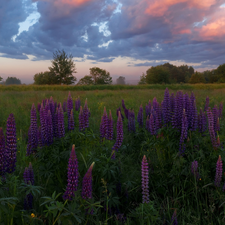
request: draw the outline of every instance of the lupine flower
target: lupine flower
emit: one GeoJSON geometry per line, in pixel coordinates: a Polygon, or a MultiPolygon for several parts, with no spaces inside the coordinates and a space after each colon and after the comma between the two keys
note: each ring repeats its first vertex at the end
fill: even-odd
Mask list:
{"type": "Polygon", "coordinates": [[[143,109],[142,105],[141,105],[138,113],[137,120],[139,124],[139,127],[143,127],[143,109]]]}
{"type": "Polygon", "coordinates": [[[128,119],[128,110],[125,105],[123,98],[122,100],[122,107],[123,107],[126,118],[128,119]]]}
{"type": "Polygon", "coordinates": [[[215,105],[212,111],[213,115],[214,123],[214,127],[215,133],[220,130],[220,126],[219,122],[218,118],[219,120],[219,111],[217,107],[217,105],[215,105]]]}
{"type": "Polygon", "coordinates": [[[150,131],[150,122],[149,124],[150,120],[149,122],[149,116],[148,114],[146,121],[146,129],[149,133],[150,131]]]}
{"type": "Polygon", "coordinates": [[[104,109],[104,110],[100,126],[100,137],[101,139],[106,138],[107,138],[108,130],[108,118],[105,106],[104,109]]]}
{"type": "Polygon", "coordinates": [[[73,102],[72,97],[70,92],[69,91],[67,102],[67,110],[68,120],[69,120],[71,112],[71,111],[73,108],[73,102]]]}
{"type": "Polygon", "coordinates": [[[6,158],[7,168],[7,172],[10,173],[14,172],[15,170],[16,164],[15,166],[16,161],[17,145],[16,131],[15,120],[13,114],[10,114],[7,120],[6,131],[6,158]]]}
{"type": "Polygon", "coordinates": [[[52,117],[51,112],[49,109],[48,112],[46,119],[47,136],[47,144],[50,145],[53,143],[53,134],[54,136],[53,132],[53,128],[52,117]]]}
{"type": "Polygon", "coordinates": [[[171,117],[174,112],[175,106],[175,97],[173,92],[170,96],[170,103],[171,117]]]}
{"type": "MultiPolygon", "coordinates": [[[[42,138],[41,131],[41,126],[39,126],[37,134],[38,138],[38,144],[39,148],[42,148],[43,146],[42,138]]],[[[29,139],[29,132],[28,134],[28,141],[29,139]]]]}
{"type": "Polygon", "coordinates": [[[205,111],[207,111],[209,106],[209,97],[207,95],[206,100],[204,110],[205,111]]]}
{"type": "Polygon", "coordinates": [[[168,124],[170,122],[171,116],[171,110],[170,97],[168,88],[166,88],[164,96],[163,105],[163,114],[164,124],[168,124]]]}
{"type": "Polygon", "coordinates": [[[114,150],[119,151],[117,150],[121,147],[123,140],[123,124],[120,112],[119,113],[119,114],[117,122],[117,133],[116,142],[113,147],[114,150]]]}
{"type": "Polygon", "coordinates": [[[56,111],[53,115],[52,119],[53,123],[53,136],[56,138],[58,138],[58,109],[56,106],[56,111]]]}
{"type": "Polygon", "coordinates": [[[208,122],[208,127],[209,131],[212,144],[215,150],[217,148],[217,144],[215,135],[214,124],[214,120],[212,112],[209,106],[207,110],[208,122]]]}
{"type": "Polygon", "coordinates": [[[70,131],[74,130],[75,124],[74,126],[74,121],[73,108],[70,113],[70,115],[68,123],[68,130],[70,131]]]}
{"type": "Polygon", "coordinates": [[[31,152],[35,152],[37,149],[38,144],[37,135],[38,126],[37,125],[37,116],[35,106],[33,103],[31,110],[31,114],[30,119],[31,117],[30,132],[31,138],[30,142],[31,146],[31,152]]]}
{"type": "Polygon", "coordinates": [[[188,125],[186,113],[184,108],[183,112],[182,123],[182,127],[180,141],[180,146],[179,151],[180,149],[180,154],[183,155],[185,149],[184,140],[187,139],[188,133],[187,134],[188,130],[188,125]]]}
{"type": "Polygon", "coordinates": [[[200,176],[198,172],[198,162],[197,161],[193,161],[191,165],[191,172],[194,176],[196,179],[197,181],[200,177],[200,176]]]}
{"type": "Polygon", "coordinates": [[[92,171],[94,164],[94,162],[93,162],[86,173],[83,179],[82,186],[82,191],[81,195],[83,199],[91,199],[92,197],[92,171]]]}
{"type": "Polygon", "coordinates": [[[5,138],[4,133],[2,128],[0,126],[0,176],[4,176],[5,172],[5,159],[6,161],[5,154],[5,138]]]}
{"type": "Polygon", "coordinates": [[[149,182],[148,167],[148,163],[145,155],[144,154],[142,161],[142,203],[149,203],[149,188],[148,184],[149,182]]]}
{"type": "Polygon", "coordinates": [[[107,138],[108,140],[112,140],[113,138],[113,121],[111,111],[110,109],[109,111],[108,126],[108,131],[107,138]]]}
{"type": "Polygon", "coordinates": [[[82,131],[85,129],[84,115],[83,114],[82,106],[80,106],[79,121],[79,130],[82,131]]]}
{"type": "Polygon", "coordinates": [[[89,126],[89,111],[87,103],[87,99],[86,98],[83,111],[83,115],[85,128],[88,128],[89,126]]]}
{"type": "Polygon", "coordinates": [[[63,196],[63,197],[64,200],[69,199],[67,200],[72,200],[72,199],[75,195],[75,193],[73,192],[77,191],[78,185],[79,172],[78,171],[78,162],[75,151],[75,145],[73,145],[72,148],[68,164],[68,169],[67,178],[68,176],[67,182],[68,180],[66,191],[63,196]]]}
{"type": "Polygon", "coordinates": [[[149,124],[149,129],[152,135],[156,135],[155,124],[153,116],[153,114],[150,115],[149,124]]]}
{"type": "Polygon", "coordinates": [[[223,170],[222,167],[223,165],[222,160],[220,154],[219,157],[217,161],[216,168],[215,182],[215,186],[218,187],[220,186],[220,183],[222,179],[222,174],[223,170]]]}
{"type": "Polygon", "coordinates": [[[47,142],[47,138],[48,140],[47,136],[47,132],[46,119],[46,114],[43,103],[41,104],[40,113],[40,118],[41,128],[42,142],[44,146],[47,142]]]}
{"type": "Polygon", "coordinates": [[[65,136],[65,132],[64,121],[64,117],[63,110],[60,102],[60,107],[58,109],[58,137],[61,138],[65,136]]]}
{"type": "Polygon", "coordinates": [[[128,115],[128,131],[131,132],[135,132],[135,117],[134,110],[131,111],[129,108],[128,115]]]}
{"type": "Polygon", "coordinates": [[[207,121],[206,117],[205,112],[202,111],[202,109],[200,109],[200,112],[198,116],[198,126],[199,132],[203,133],[204,132],[207,130],[207,121]]]}
{"type": "Polygon", "coordinates": [[[171,221],[173,225],[178,225],[177,216],[177,215],[176,208],[172,216],[171,221]]]}
{"type": "Polygon", "coordinates": [[[121,111],[121,108],[120,107],[118,108],[116,114],[118,119],[119,112],[120,112],[122,119],[124,122],[124,117],[121,111]]]}
{"type": "Polygon", "coordinates": [[[28,140],[26,154],[28,156],[32,154],[31,141],[31,129],[29,126],[28,133],[28,140]]]}

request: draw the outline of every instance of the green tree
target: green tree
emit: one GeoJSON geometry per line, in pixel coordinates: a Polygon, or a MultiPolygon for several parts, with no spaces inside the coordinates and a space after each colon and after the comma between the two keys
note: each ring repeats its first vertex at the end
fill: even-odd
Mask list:
{"type": "Polygon", "coordinates": [[[203,73],[198,72],[194,72],[196,73],[192,74],[191,79],[190,77],[189,83],[193,84],[198,83],[205,83],[205,79],[203,75],[203,73]]]}
{"type": "Polygon", "coordinates": [[[73,83],[77,80],[75,76],[73,76],[73,73],[76,73],[75,65],[73,61],[73,57],[72,54],[68,57],[64,50],[60,51],[61,50],[57,50],[54,54],[53,52],[53,59],[55,59],[51,61],[52,63],[52,67],[49,67],[50,72],[56,76],[58,85],[59,84],[66,84],[68,85],[73,83]]]}
{"type": "Polygon", "coordinates": [[[147,75],[146,76],[146,83],[150,84],[161,83],[170,83],[169,78],[170,78],[170,74],[169,69],[163,66],[163,65],[159,65],[155,67],[152,67],[146,71],[147,75]]]}
{"type": "Polygon", "coordinates": [[[94,83],[92,76],[89,76],[87,75],[85,76],[79,80],[80,81],[76,84],[79,85],[93,85],[94,83]]]}
{"type": "Polygon", "coordinates": [[[121,76],[118,78],[117,77],[116,83],[119,85],[125,85],[126,84],[125,81],[125,77],[121,76]]]}
{"type": "Polygon", "coordinates": [[[21,83],[21,82],[18,78],[14,77],[8,77],[5,82],[6,85],[10,85],[15,84],[20,85],[21,83]]]}
{"type": "Polygon", "coordinates": [[[216,73],[218,77],[218,82],[223,83],[225,83],[225,64],[222,64],[221,66],[220,64],[216,70],[216,73]]]}
{"type": "Polygon", "coordinates": [[[97,67],[92,67],[94,68],[90,68],[90,76],[92,76],[95,86],[97,84],[111,84],[112,82],[112,77],[110,77],[110,73],[105,70],[101,69],[97,67]]]}
{"type": "Polygon", "coordinates": [[[218,74],[217,73],[216,69],[214,69],[210,71],[209,78],[209,82],[212,83],[218,82],[219,78],[218,74]]]}
{"type": "Polygon", "coordinates": [[[49,84],[47,85],[59,84],[57,78],[55,74],[50,72],[51,71],[46,71],[44,72],[38,73],[34,75],[34,84],[38,85],[42,85],[49,84]]]}
{"type": "Polygon", "coordinates": [[[140,77],[140,81],[138,83],[139,85],[146,84],[146,74],[142,73],[142,75],[140,77]]]}

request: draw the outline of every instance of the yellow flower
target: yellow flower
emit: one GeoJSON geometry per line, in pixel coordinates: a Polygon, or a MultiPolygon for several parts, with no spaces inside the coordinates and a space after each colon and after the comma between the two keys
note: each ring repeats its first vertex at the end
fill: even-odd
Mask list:
{"type": "Polygon", "coordinates": [[[18,139],[19,141],[19,138],[18,139]]]}
{"type": "Polygon", "coordinates": [[[35,214],[33,213],[31,213],[31,217],[34,218],[35,216],[35,214]]]}

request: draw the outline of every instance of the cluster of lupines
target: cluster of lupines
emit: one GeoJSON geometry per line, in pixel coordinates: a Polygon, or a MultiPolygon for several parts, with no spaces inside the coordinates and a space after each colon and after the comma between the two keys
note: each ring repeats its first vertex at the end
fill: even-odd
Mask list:
{"type": "Polygon", "coordinates": [[[182,122],[181,137],[180,136],[179,148],[180,154],[183,155],[185,150],[185,146],[187,145],[184,144],[184,140],[187,139],[188,133],[188,122],[186,114],[185,109],[183,111],[182,122]]]}
{"type": "Polygon", "coordinates": [[[144,154],[142,161],[142,203],[148,203],[149,201],[149,188],[148,184],[149,182],[148,167],[148,163],[145,155],[144,154]]]}
{"type": "Polygon", "coordinates": [[[196,180],[199,180],[200,176],[198,170],[198,162],[197,161],[193,161],[191,164],[191,172],[194,176],[196,180]]]}
{"type": "Polygon", "coordinates": [[[211,140],[212,144],[215,150],[218,146],[218,145],[215,134],[214,125],[214,117],[212,112],[209,106],[207,110],[208,122],[208,127],[211,140]]]}
{"type": "Polygon", "coordinates": [[[79,129],[80,131],[84,131],[86,127],[87,128],[89,127],[89,123],[90,111],[87,104],[87,100],[86,98],[85,103],[83,108],[82,110],[82,106],[80,106],[79,119],[79,129]]]}
{"type": "Polygon", "coordinates": [[[216,168],[215,182],[215,186],[218,187],[220,187],[220,182],[221,184],[223,170],[222,167],[223,165],[222,160],[220,154],[219,157],[217,161],[216,168]]]}
{"type": "Polygon", "coordinates": [[[107,115],[106,109],[104,106],[104,110],[103,115],[101,119],[100,130],[100,137],[102,141],[105,137],[105,139],[112,140],[113,138],[113,122],[111,113],[111,109],[109,112],[109,118],[107,115]]]}
{"type": "MultiPolygon", "coordinates": [[[[28,168],[26,167],[23,175],[24,181],[25,183],[30,185],[34,185],[34,175],[32,165],[30,161],[28,168]]],[[[27,194],[24,200],[24,209],[27,210],[32,209],[33,201],[33,196],[30,192],[29,194],[27,194]]]]}

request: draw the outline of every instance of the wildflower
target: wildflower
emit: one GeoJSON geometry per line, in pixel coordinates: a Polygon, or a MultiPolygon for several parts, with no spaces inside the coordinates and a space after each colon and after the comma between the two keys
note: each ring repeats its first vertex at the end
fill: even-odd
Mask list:
{"type": "Polygon", "coordinates": [[[78,179],[79,175],[78,170],[78,162],[75,151],[75,145],[73,145],[72,148],[68,164],[68,171],[67,178],[68,176],[67,182],[68,180],[66,191],[63,196],[64,201],[65,200],[67,199],[72,200],[72,199],[75,195],[75,193],[73,192],[77,191],[78,183],[78,179]]]}
{"type": "Polygon", "coordinates": [[[144,203],[148,203],[149,201],[149,188],[148,184],[149,180],[148,173],[148,163],[145,155],[144,154],[142,161],[142,200],[143,198],[142,202],[144,203]]]}
{"type": "Polygon", "coordinates": [[[61,104],[61,102],[58,109],[58,137],[61,138],[65,136],[65,132],[64,121],[64,117],[63,110],[61,104]]]}
{"type": "Polygon", "coordinates": [[[74,122],[73,108],[70,112],[70,114],[68,124],[68,130],[70,131],[74,130],[74,125],[75,127],[74,122]]]}
{"type": "Polygon", "coordinates": [[[171,108],[170,101],[170,97],[168,88],[166,88],[164,96],[163,105],[163,114],[164,124],[168,124],[170,122],[171,116],[171,110],[170,106],[171,108]]]}
{"type": "Polygon", "coordinates": [[[117,133],[116,142],[113,147],[115,149],[113,150],[119,151],[117,150],[121,147],[123,140],[123,124],[121,116],[120,111],[119,111],[118,115],[119,114],[117,122],[117,133]]]}
{"type": "Polygon", "coordinates": [[[30,149],[31,147],[30,151],[31,153],[37,150],[38,143],[37,134],[38,129],[37,122],[37,117],[35,105],[33,104],[31,109],[31,113],[30,120],[31,118],[30,129],[30,149]]]}
{"type": "Polygon", "coordinates": [[[52,117],[51,112],[49,109],[47,115],[46,119],[46,123],[47,137],[47,144],[50,145],[53,143],[53,128],[52,117]]]}
{"type": "Polygon", "coordinates": [[[215,150],[217,148],[217,144],[215,135],[214,124],[214,118],[211,110],[209,106],[207,110],[208,122],[208,127],[209,131],[212,144],[215,150]]]}
{"type": "Polygon", "coordinates": [[[220,186],[220,181],[221,183],[223,169],[222,168],[223,165],[222,160],[220,154],[219,157],[217,161],[216,168],[215,182],[215,186],[218,187],[220,186]]]}
{"type": "Polygon", "coordinates": [[[180,151],[181,156],[184,153],[185,149],[185,147],[184,140],[187,139],[188,125],[186,113],[184,108],[183,112],[182,121],[182,127],[180,141],[179,145],[180,145],[179,149],[180,151]]]}
{"type": "Polygon", "coordinates": [[[107,138],[108,130],[108,118],[105,106],[104,109],[104,110],[100,126],[100,135],[101,139],[106,138],[107,138]]]}
{"type": "Polygon", "coordinates": [[[125,105],[123,98],[122,100],[122,107],[123,107],[126,118],[128,119],[128,110],[125,105]]]}
{"type": "Polygon", "coordinates": [[[108,131],[107,138],[108,140],[112,140],[113,138],[113,121],[112,117],[111,110],[109,110],[108,125],[108,131]]]}
{"type": "Polygon", "coordinates": [[[69,91],[67,102],[67,110],[68,120],[69,120],[71,112],[71,111],[73,108],[73,102],[72,97],[70,92],[69,91]]]}
{"type": "Polygon", "coordinates": [[[177,215],[176,208],[172,216],[171,221],[173,225],[178,225],[177,216],[177,215]]]}
{"type": "Polygon", "coordinates": [[[90,114],[87,103],[87,98],[85,101],[83,112],[84,124],[85,128],[88,128],[89,126],[89,112],[90,114]]]}
{"type": "Polygon", "coordinates": [[[33,218],[36,217],[34,213],[31,213],[31,217],[33,218]]]}

